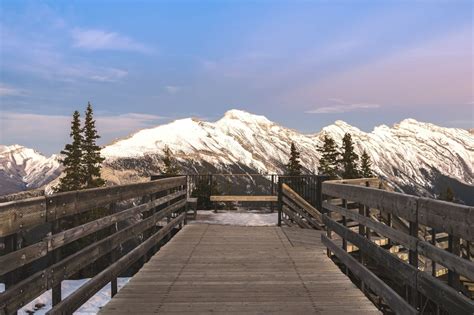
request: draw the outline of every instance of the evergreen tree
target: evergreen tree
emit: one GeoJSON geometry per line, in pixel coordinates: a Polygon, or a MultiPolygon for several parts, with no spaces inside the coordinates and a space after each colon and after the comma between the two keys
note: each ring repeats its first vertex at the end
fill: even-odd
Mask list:
{"type": "Polygon", "coordinates": [[[83,131],[84,137],[82,147],[83,157],[82,161],[84,165],[84,182],[85,188],[99,187],[104,186],[105,182],[101,177],[100,168],[101,170],[101,163],[105,160],[100,154],[100,147],[96,144],[96,140],[100,138],[95,127],[95,121],[93,118],[93,110],[91,104],[88,103],[85,114],[85,119],[83,131]]]}
{"type": "Polygon", "coordinates": [[[342,152],[340,162],[343,168],[342,175],[343,179],[349,179],[358,178],[360,175],[357,164],[358,164],[359,156],[355,153],[351,135],[347,132],[342,139],[342,152]]]}
{"type": "Polygon", "coordinates": [[[301,175],[301,171],[302,167],[300,163],[300,153],[296,148],[295,144],[292,141],[290,151],[290,156],[288,164],[286,165],[287,173],[286,175],[291,176],[297,176],[301,175]]]}
{"type": "Polygon", "coordinates": [[[163,150],[164,155],[162,159],[163,165],[164,163],[164,168],[162,172],[165,175],[170,175],[170,176],[179,174],[179,169],[178,164],[176,160],[172,155],[172,152],[167,145],[163,150]]]}
{"type": "Polygon", "coordinates": [[[337,150],[335,142],[329,135],[325,135],[323,141],[323,145],[317,148],[322,155],[319,161],[320,165],[318,171],[319,174],[328,176],[332,179],[336,178],[339,172],[338,165],[338,161],[339,153],[337,150]]]}
{"type": "Polygon", "coordinates": [[[78,111],[73,112],[73,118],[71,124],[71,129],[70,136],[72,139],[72,144],[66,144],[64,149],[60,152],[65,157],[60,160],[64,167],[64,175],[60,180],[59,185],[55,187],[55,192],[61,192],[81,189],[83,187],[84,179],[84,171],[82,161],[82,147],[83,137],[81,133],[81,128],[80,115],[78,111]]]}
{"type": "Polygon", "coordinates": [[[372,164],[369,156],[366,151],[367,150],[364,150],[362,155],[361,156],[361,176],[364,178],[369,178],[374,176],[374,174],[371,168],[372,164]]]}

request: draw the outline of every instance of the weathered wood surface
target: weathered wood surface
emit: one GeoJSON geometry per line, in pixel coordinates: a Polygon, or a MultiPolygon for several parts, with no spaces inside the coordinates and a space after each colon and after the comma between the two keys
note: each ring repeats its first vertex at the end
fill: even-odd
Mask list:
{"type": "Polygon", "coordinates": [[[3,203],[0,204],[0,237],[2,237],[22,231],[47,222],[52,222],[60,218],[83,212],[115,202],[143,196],[162,191],[182,185],[186,185],[186,176],[180,177],[168,178],[155,181],[117,186],[89,189],[85,190],[60,193],[49,196],[39,197],[22,200],[3,203]]]}
{"type": "Polygon", "coordinates": [[[313,218],[320,224],[322,224],[322,222],[321,213],[304,199],[304,198],[299,195],[286,184],[282,184],[282,190],[283,194],[287,196],[290,200],[303,209],[313,218]]]}
{"type": "MultiPolygon", "coordinates": [[[[300,314],[379,314],[377,309],[325,254],[325,247],[318,241],[309,246],[292,245],[281,228],[275,227],[246,227],[193,224],[184,227],[173,239],[158,252],[102,310],[100,314],[123,314],[138,313],[142,314],[191,313],[246,313],[250,314],[273,313],[300,314]]],[[[297,230],[288,232],[295,236],[297,230]]],[[[314,240],[321,234],[316,234],[314,240]]]]}
{"type": "Polygon", "coordinates": [[[45,256],[52,251],[90,234],[121,221],[132,218],[139,214],[177,198],[185,195],[186,191],[182,190],[138,206],[137,206],[115,213],[67,230],[48,236],[39,242],[8,254],[0,256],[0,275],[24,265],[45,256]]]}
{"type": "Polygon", "coordinates": [[[399,279],[412,288],[416,289],[421,292],[429,298],[445,308],[452,314],[474,314],[474,302],[465,296],[460,294],[455,290],[444,283],[420,270],[414,266],[405,263],[397,257],[391,254],[386,250],[369,241],[361,235],[332,220],[328,217],[324,215],[323,220],[328,228],[355,245],[365,254],[369,256],[379,264],[391,271],[393,277],[399,279]]]}
{"type": "Polygon", "coordinates": [[[279,201],[277,196],[269,195],[211,195],[210,197],[210,201],[215,202],[275,202],[279,201]]]}

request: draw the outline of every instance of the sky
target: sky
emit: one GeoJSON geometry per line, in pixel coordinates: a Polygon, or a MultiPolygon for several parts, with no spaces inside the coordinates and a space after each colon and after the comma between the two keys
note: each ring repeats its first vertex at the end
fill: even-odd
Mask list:
{"type": "Polygon", "coordinates": [[[474,128],[473,2],[460,0],[442,1],[358,1],[241,1],[233,0],[211,1],[105,1],[41,1],[1,0],[0,8],[0,144],[22,144],[47,154],[58,153],[68,141],[70,119],[74,110],[84,111],[88,101],[93,104],[102,145],[141,129],[151,127],[181,118],[194,117],[211,121],[218,120],[228,109],[240,109],[263,115],[280,124],[307,133],[315,132],[339,119],[369,132],[379,124],[391,125],[407,118],[458,128],[474,128]]]}

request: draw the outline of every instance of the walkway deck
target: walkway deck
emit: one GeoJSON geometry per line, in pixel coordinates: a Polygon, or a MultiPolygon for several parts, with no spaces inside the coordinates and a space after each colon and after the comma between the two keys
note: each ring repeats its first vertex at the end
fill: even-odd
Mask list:
{"type": "Polygon", "coordinates": [[[379,314],[376,308],[325,254],[325,247],[319,242],[319,232],[314,231],[314,238],[306,231],[300,233],[292,228],[287,230],[276,227],[246,227],[198,224],[192,224],[186,226],[144,266],[116,296],[102,309],[101,314],[124,314],[137,313],[141,314],[192,313],[233,313],[260,314],[264,313],[311,314],[379,314]]]}

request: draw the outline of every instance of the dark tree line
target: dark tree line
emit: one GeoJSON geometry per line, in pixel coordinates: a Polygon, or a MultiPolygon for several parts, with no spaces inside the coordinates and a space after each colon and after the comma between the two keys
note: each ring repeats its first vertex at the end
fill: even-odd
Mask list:
{"type": "Polygon", "coordinates": [[[366,150],[363,150],[361,157],[355,152],[354,145],[350,134],[346,133],[342,140],[342,145],[340,149],[338,149],[334,140],[330,136],[326,135],[324,136],[323,143],[318,149],[321,154],[319,173],[322,174],[327,175],[331,178],[339,178],[348,179],[373,177],[372,164],[371,160],[366,150]]]}
{"type": "MultiPolygon", "coordinates": [[[[341,148],[338,148],[333,138],[327,135],[324,136],[322,145],[317,149],[321,154],[319,170],[318,169],[320,175],[326,175],[333,179],[338,178],[350,179],[363,177],[366,178],[375,176],[372,170],[372,163],[370,158],[365,149],[360,157],[355,151],[351,135],[347,133],[343,136],[341,148]]],[[[296,146],[292,141],[290,148],[290,154],[289,161],[286,165],[286,175],[297,176],[302,174],[302,167],[300,161],[300,153],[297,149],[296,146]]]]}

